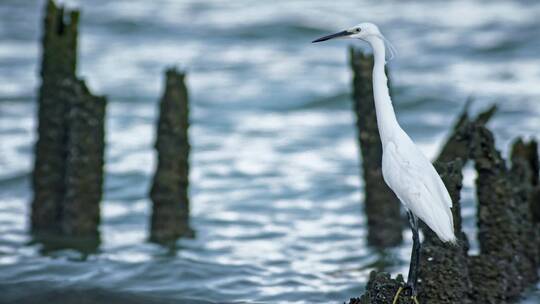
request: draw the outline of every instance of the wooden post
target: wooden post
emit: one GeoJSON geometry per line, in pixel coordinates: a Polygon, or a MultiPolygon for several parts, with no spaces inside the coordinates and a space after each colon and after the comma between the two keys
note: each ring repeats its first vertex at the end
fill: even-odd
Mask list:
{"type": "Polygon", "coordinates": [[[74,11],[69,13],[69,18],[66,18],[63,8],[58,8],[53,1],[49,0],[46,7],[46,13],[44,21],[44,32],[42,40],[42,60],[40,73],[42,80],[38,95],[38,138],[35,148],[35,161],[32,182],[34,196],[32,202],[31,227],[33,231],[46,231],[59,232],[61,228],[62,201],[65,194],[66,144],[67,137],[66,116],[71,95],[65,93],[66,84],[75,78],[76,62],[78,12],[74,11]]]}
{"type": "Polygon", "coordinates": [[[402,275],[397,275],[396,279],[391,278],[390,274],[383,272],[372,271],[364,293],[360,298],[351,298],[347,304],[393,304],[393,301],[401,287],[401,289],[395,303],[404,304],[412,304],[416,303],[411,299],[410,289],[408,290],[404,289],[405,285],[402,275]]]}
{"type": "Polygon", "coordinates": [[[153,204],[150,239],[156,242],[171,242],[182,236],[191,236],[193,233],[189,226],[189,196],[188,192],[189,180],[189,157],[190,147],[188,135],[189,119],[189,105],[187,88],[184,82],[185,75],[173,69],[166,71],[165,91],[160,103],[160,113],[157,131],[156,149],[158,154],[158,163],[150,194],[153,204]]]}
{"type": "Polygon", "coordinates": [[[64,234],[74,236],[99,236],[98,229],[100,221],[100,203],[102,195],[105,137],[105,116],[106,98],[93,96],[88,89],[83,81],[78,80],[73,83],[74,90],[67,117],[67,151],[65,181],[66,192],[63,200],[62,229],[64,234]]]}
{"type": "Polygon", "coordinates": [[[538,273],[537,271],[540,266],[540,224],[535,219],[534,205],[538,203],[538,194],[539,171],[538,150],[536,141],[532,140],[528,143],[525,142],[519,137],[512,146],[511,161],[512,159],[511,176],[517,204],[518,212],[517,216],[521,224],[520,236],[522,236],[521,250],[523,251],[524,261],[522,264],[521,272],[524,278],[529,285],[533,284],[538,281],[538,273]]]}
{"type": "Polygon", "coordinates": [[[476,118],[471,120],[468,113],[469,107],[472,101],[468,100],[462,112],[455,123],[452,132],[443,146],[437,158],[437,162],[450,162],[460,158],[465,164],[469,159],[472,148],[471,146],[474,133],[476,129],[475,126],[479,125],[484,126],[497,111],[497,106],[494,105],[479,114],[476,118]]]}
{"type": "Polygon", "coordinates": [[[478,176],[476,180],[478,203],[477,217],[478,235],[481,252],[479,258],[472,257],[470,264],[471,279],[473,283],[473,300],[477,303],[501,303],[506,300],[516,298],[527,285],[523,270],[531,267],[530,263],[524,253],[522,245],[530,241],[522,236],[523,224],[520,218],[519,202],[514,192],[509,172],[504,160],[496,149],[492,133],[486,128],[478,125],[473,142],[473,156],[478,176]]]}
{"type": "Polygon", "coordinates": [[[102,97],[96,97],[91,94],[84,83],[76,78],[76,64],[78,12],[72,11],[67,19],[63,8],[59,8],[51,0],[47,2],[43,43],[43,55],[41,69],[42,84],[39,91],[38,106],[38,139],[35,149],[35,165],[33,173],[33,183],[34,195],[32,203],[31,228],[34,233],[42,234],[47,232],[66,236],[98,238],[99,212],[99,205],[102,193],[104,154],[104,121],[106,100],[102,97]]]}

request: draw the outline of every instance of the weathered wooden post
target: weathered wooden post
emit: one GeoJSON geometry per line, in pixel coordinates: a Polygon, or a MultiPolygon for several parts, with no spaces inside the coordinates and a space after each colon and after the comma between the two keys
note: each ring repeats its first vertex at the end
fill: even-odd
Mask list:
{"type": "Polygon", "coordinates": [[[356,114],[356,123],[362,159],[363,176],[364,180],[365,198],[364,206],[367,219],[368,231],[368,243],[373,246],[384,248],[399,245],[402,241],[402,230],[404,226],[404,222],[401,217],[399,201],[383,180],[381,167],[382,157],[382,148],[377,123],[374,101],[372,83],[373,57],[351,47],[350,52],[350,63],[353,73],[353,109],[356,114]]]}
{"type": "Polygon", "coordinates": [[[158,163],[150,194],[153,204],[150,238],[153,241],[162,243],[173,241],[182,236],[191,236],[193,233],[189,226],[189,196],[188,192],[189,180],[189,157],[190,147],[188,135],[189,119],[189,104],[187,87],[184,82],[185,74],[179,72],[174,69],[170,69],[166,73],[165,91],[160,103],[160,112],[157,133],[156,147],[158,155],[158,163]]]}
{"type": "Polygon", "coordinates": [[[473,100],[468,100],[462,112],[455,123],[452,132],[441,149],[437,158],[437,162],[448,162],[453,161],[459,158],[465,163],[467,162],[470,157],[471,145],[476,125],[485,125],[497,111],[497,106],[494,105],[479,114],[476,118],[471,120],[468,113],[469,107],[473,100]]]}
{"type": "Polygon", "coordinates": [[[410,292],[401,292],[400,289],[405,287],[405,283],[403,279],[402,275],[398,275],[395,279],[391,277],[389,273],[372,271],[369,280],[367,284],[365,293],[359,298],[351,298],[348,304],[417,304],[411,298],[410,292]]]}
{"type": "Polygon", "coordinates": [[[43,41],[43,55],[41,69],[42,84],[39,91],[38,104],[38,140],[35,147],[35,165],[33,173],[33,183],[34,195],[32,203],[31,230],[36,233],[50,232],[65,236],[88,237],[98,237],[99,208],[102,192],[104,153],[104,121],[106,100],[102,97],[96,97],[91,94],[82,80],[76,78],[77,27],[79,14],[76,10],[69,13],[69,19],[65,16],[63,8],[58,8],[53,1],[47,1],[43,41]]]}
{"type": "Polygon", "coordinates": [[[527,285],[524,273],[533,266],[524,251],[523,245],[531,241],[522,233],[525,229],[520,218],[521,214],[518,200],[513,189],[510,174],[502,157],[495,147],[493,136],[489,130],[482,126],[477,126],[473,147],[473,156],[478,176],[476,182],[478,202],[477,220],[480,255],[476,257],[470,257],[469,267],[473,288],[471,296],[475,303],[504,303],[506,300],[516,298],[527,285]]]}
{"type": "Polygon", "coordinates": [[[63,9],[56,6],[53,1],[48,0],[44,22],[44,32],[42,40],[42,58],[40,75],[42,80],[38,95],[38,138],[35,148],[35,161],[32,182],[34,195],[32,203],[31,228],[35,231],[50,231],[59,232],[62,209],[61,205],[65,192],[65,165],[66,151],[65,147],[67,134],[66,125],[66,117],[70,95],[64,94],[66,83],[75,78],[76,63],[78,12],[74,11],[69,13],[69,19],[65,15],[63,9]]]}
{"type": "Polygon", "coordinates": [[[529,143],[525,143],[522,139],[517,139],[513,145],[511,157],[513,165],[513,169],[517,164],[521,167],[528,167],[530,172],[530,176],[523,176],[522,180],[531,187],[529,194],[529,200],[532,217],[534,222],[540,224],[540,163],[538,153],[538,145],[536,141],[532,139],[529,143]]]}
{"type": "Polygon", "coordinates": [[[106,99],[91,94],[83,81],[77,80],[73,85],[75,91],[67,115],[67,150],[65,180],[65,195],[63,201],[63,213],[62,230],[64,234],[72,236],[98,236],[98,228],[100,221],[100,203],[102,196],[105,138],[105,115],[106,99]]]}
{"type": "Polygon", "coordinates": [[[532,140],[528,143],[525,142],[519,137],[512,146],[511,158],[512,162],[511,172],[511,176],[517,204],[518,212],[518,219],[521,224],[520,234],[524,243],[521,244],[525,261],[521,270],[525,280],[530,285],[538,281],[538,269],[540,266],[540,223],[535,221],[534,206],[538,197],[536,196],[539,188],[539,163],[538,150],[536,141],[532,140]]]}

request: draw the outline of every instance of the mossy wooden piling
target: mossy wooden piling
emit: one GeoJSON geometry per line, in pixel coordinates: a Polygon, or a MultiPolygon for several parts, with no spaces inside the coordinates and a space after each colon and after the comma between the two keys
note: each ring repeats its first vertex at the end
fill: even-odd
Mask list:
{"type": "MultiPolygon", "coordinates": [[[[505,290],[505,298],[510,299],[517,297],[527,285],[522,272],[524,268],[530,267],[523,250],[523,244],[529,241],[522,238],[523,224],[520,220],[520,211],[508,170],[505,161],[496,149],[493,134],[486,128],[482,126],[477,126],[472,153],[477,174],[476,187],[478,202],[477,220],[478,232],[478,240],[480,247],[480,257],[488,257],[482,263],[493,260],[494,264],[490,267],[501,267],[506,271],[493,282],[500,290],[505,290]]],[[[488,297],[492,290],[484,290],[474,289],[475,300],[481,302],[489,300],[483,296],[488,297]]],[[[473,286],[485,283],[486,279],[482,278],[482,282],[473,282],[473,286]]],[[[475,273],[475,277],[480,276],[475,273]]]]}
{"type": "Polygon", "coordinates": [[[539,173],[538,151],[537,142],[533,140],[526,142],[519,138],[512,144],[511,160],[512,166],[510,171],[510,175],[516,199],[518,211],[518,220],[521,224],[520,235],[523,241],[521,249],[523,252],[525,261],[522,266],[522,274],[527,284],[533,284],[539,279],[537,270],[540,266],[540,224],[534,219],[534,208],[535,200],[538,198],[535,193],[538,189],[539,173]]]}
{"type": "Polygon", "coordinates": [[[44,32],[42,42],[41,84],[38,95],[38,138],[35,148],[35,162],[32,176],[33,196],[31,212],[31,229],[36,234],[51,233],[69,236],[86,237],[98,237],[99,208],[102,192],[104,153],[104,121],[106,100],[102,97],[97,97],[91,94],[82,80],[76,78],[77,53],[77,41],[79,13],[76,11],[66,12],[52,1],[47,1],[44,22],[44,32]]]}
{"type": "Polygon", "coordinates": [[[497,111],[497,106],[493,105],[479,114],[473,120],[469,116],[469,109],[472,101],[470,98],[466,103],[463,110],[456,121],[452,129],[451,133],[442,147],[437,158],[436,157],[437,162],[448,162],[453,161],[459,158],[465,163],[470,159],[471,147],[474,132],[476,131],[475,127],[479,125],[483,126],[487,124],[492,117],[497,111]]]}
{"type": "Polygon", "coordinates": [[[77,80],[73,85],[75,91],[67,115],[67,150],[65,180],[65,195],[63,201],[63,214],[62,229],[63,233],[73,236],[87,236],[98,235],[98,228],[100,221],[100,203],[102,196],[105,138],[104,124],[106,101],[104,97],[92,95],[83,81],[77,80]]]}
{"type": "Polygon", "coordinates": [[[393,304],[394,298],[397,296],[395,303],[398,304],[415,304],[413,300],[411,299],[410,290],[403,290],[405,283],[402,276],[400,274],[395,278],[391,278],[390,274],[381,272],[372,271],[366,287],[366,292],[359,298],[351,298],[347,304],[393,304]],[[397,293],[402,288],[403,292],[397,293]]]}
{"type": "Polygon", "coordinates": [[[402,231],[404,226],[400,211],[400,204],[396,196],[383,180],[381,167],[382,157],[382,146],[377,124],[372,85],[373,56],[365,54],[361,51],[350,47],[350,63],[353,73],[353,110],[356,115],[356,124],[359,144],[362,157],[362,168],[365,193],[364,208],[367,219],[368,237],[368,244],[381,248],[396,246],[402,242],[402,231]]]}
{"type": "Polygon", "coordinates": [[[165,91],[160,103],[160,111],[157,132],[156,148],[158,157],[157,168],[153,180],[150,196],[153,202],[150,237],[151,240],[160,243],[173,241],[179,237],[193,235],[189,225],[189,196],[188,192],[189,182],[189,162],[190,146],[188,134],[189,122],[189,107],[188,92],[185,83],[185,74],[172,69],[166,71],[165,91]]]}
{"type": "Polygon", "coordinates": [[[66,82],[75,77],[76,61],[78,12],[70,12],[67,19],[62,8],[58,8],[53,1],[47,1],[42,38],[41,84],[38,94],[38,138],[35,148],[35,162],[32,176],[33,194],[31,224],[33,230],[46,231],[59,231],[61,218],[62,208],[61,204],[65,193],[65,163],[66,151],[65,147],[66,129],[66,114],[68,110],[69,96],[59,93],[64,91],[66,82]]]}
{"type": "Polygon", "coordinates": [[[528,188],[527,193],[533,222],[540,225],[540,164],[538,150],[538,144],[536,140],[532,140],[528,143],[519,137],[512,146],[511,158],[513,166],[512,169],[516,171],[516,165],[520,171],[527,171],[528,173],[524,172],[520,174],[525,174],[528,176],[522,176],[521,180],[525,182],[528,188]]]}

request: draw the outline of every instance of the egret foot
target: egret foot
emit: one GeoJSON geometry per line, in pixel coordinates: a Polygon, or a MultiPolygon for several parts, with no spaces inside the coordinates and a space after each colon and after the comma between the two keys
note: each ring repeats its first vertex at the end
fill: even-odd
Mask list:
{"type": "Polygon", "coordinates": [[[400,286],[396,293],[392,302],[392,304],[396,304],[400,294],[402,292],[403,288],[403,287],[400,286]]]}
{"type": "Polygon", "coordinates": [[[400,286],[395,295],[393,299],[392,304],[396,304],[398,303],[398,299],[403,290],[410,290],[410,298],[415,304],[419,304],[418,300],[417,299],[417,292],[415,288],[412,285],[408,284],[404,286],[400,286]]]}

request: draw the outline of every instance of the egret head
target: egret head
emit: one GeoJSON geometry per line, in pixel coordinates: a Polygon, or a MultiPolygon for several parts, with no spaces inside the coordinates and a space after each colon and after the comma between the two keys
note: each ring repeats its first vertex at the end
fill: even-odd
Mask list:
{"type": "Polygon", "coordinates": [[[339,38],[345,38],[360,39],[368,42],[371,37],[377,37],[382,38],[382,35],[378,28],[375,24],[371,23],[362,23],[342,31],[329,35],[319,38],[313,41],[313,43],[320,42],[332,39],[339,38]]]}

